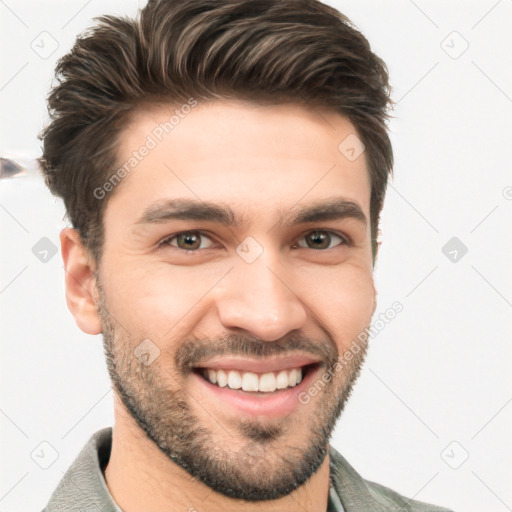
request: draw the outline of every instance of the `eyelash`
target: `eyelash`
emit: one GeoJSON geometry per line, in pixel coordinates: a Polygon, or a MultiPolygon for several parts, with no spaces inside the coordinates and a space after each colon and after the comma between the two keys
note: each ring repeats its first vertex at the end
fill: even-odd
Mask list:
{"type": "MultiPolygon", "coordinates": [[[[299,247],[297,248],[309,249],[321,252],[329,250],[341,246],[351,247],[352,245],[350,238],[335,231],[324,229],[315,229],[307,232],[298,239],[299,240],[313,233],[320,233],[334,235],[342,240],[340,243],[334,247],[331,247],[327,249],[315,249],[307,247],[299,247]]],[[[187,234],[191,234],[203,236],[207,238],[212,239],[207,233],[195,230],[188,230],[186,231],[182,231],[166,237],[158,243],[158,247],[170,246],[176,249],[187,253],[192,252],[197,252],[208,249],[210,248],[202,249],[192,249],[188,250],[173,246],[169,243],[180,235],[187,234]]],[[[293,247],[297,247],[296,241],[293,247]]]]}

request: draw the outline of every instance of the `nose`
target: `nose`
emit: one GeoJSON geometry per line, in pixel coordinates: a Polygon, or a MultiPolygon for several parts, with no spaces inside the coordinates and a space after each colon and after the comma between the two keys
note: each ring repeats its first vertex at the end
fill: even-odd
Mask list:
{"type": "Polygon", "coordinates": [[[303,328],[307,317],[306,308],[294,290],[294,284],[290,277],[290,272],[284,272],[281,265],[273,259],[262,256],[250,264],[243,262],[230,272],[228,280],[224,282],[217,300],[217,304],[220,320],[226,329],[242,329],[264,341],[276,341],[283,337],[290,331],[303,328]]]}

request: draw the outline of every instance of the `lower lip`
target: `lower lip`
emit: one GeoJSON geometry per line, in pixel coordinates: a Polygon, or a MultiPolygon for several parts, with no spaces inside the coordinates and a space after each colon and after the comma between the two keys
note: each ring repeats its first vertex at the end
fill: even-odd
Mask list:
{"type": "Polygon", "coordinates": [[[286,416],[292,413],[298,406],[303,404],[299,399],[299,395],[309,388],[311,384],[321,370],[321,367],[311,367],[300,383],[294,387],[273,391],[275,392],[245,392],[241,390],[234,390],[228,387],[220,387],[208,381],[196,372],[192,372],[191,376],[197,380],[200,386],[204,389],[206,393],[211,393],[214,402],[226,404],[240,412],[253,416],[280,417],[286,416]]]}

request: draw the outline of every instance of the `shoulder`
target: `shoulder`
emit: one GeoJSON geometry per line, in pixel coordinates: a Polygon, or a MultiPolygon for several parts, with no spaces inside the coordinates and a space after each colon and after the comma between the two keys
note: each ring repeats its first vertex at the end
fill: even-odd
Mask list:
{"type": "Polygon", "coordinates": [[[389,488],[375,482],[364,480],[364,481],[370,492],[376,500],[391,507],[390,510],[399,510],[403,512],[454,512],[447,508],[408,498],[389,488]]]}
{"type": "Polygon", "coordinates": [[[106,427],[94,433],[85,444],[58,484],[43,512],[77,512],[90,511],[121,512],[110,493],[105,481],[102,471],[102,467],[110,455],[112,435],[112,427],[106,427]]]}
{"type": "Polygon", "coordinates": [[[347,511],[354,510],[377,510],[387,511],[404,512],[454,512],[447,508],[408,498],[389,488],[378,483],[363,479],[340,453],[331,446],[329,450],[331,473],[331,479],[347,511]]]}

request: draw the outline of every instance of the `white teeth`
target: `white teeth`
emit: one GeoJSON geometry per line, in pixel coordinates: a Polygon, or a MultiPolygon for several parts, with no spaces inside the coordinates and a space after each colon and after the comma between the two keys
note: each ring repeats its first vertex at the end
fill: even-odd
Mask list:
{"type": "Polygon", "coordinates": [[[301,374],[300,370],[296,369],[294,369],[290,371],[289,376],[289,386],[294,386],[300,382],[301,378],[301,374]]]}
{"type": "Polygon", "coordinates": [[[260,377],[259,382],[259,391],[264,392],[272,392],[276,390],[276,379],[274,374],[272,373],[265,373],[260,377]]]}
{"type": "Polygon", "coordinates": [[[279,372],[270,372],[262,374],[258,374],[251,372],[242,372],[235,370],[216,370],[209,368],[202,371],[204,377],[212,383],[216,384],[220,387],[228,387],[235,390],[241,389],[247,392],[273,392],[277,390],[293,387],[300,383],[302,379],[302,368],[296,368],[288,370],[283,370],[279,372]]]}
{"type": "Polygon", "coordinates": [[[277,389],[283,389],[289,386],[289,380],[288,373],[284,370],[278,373],[276,380],[276,385],[277,389]]]}
{"type": "Polygon", "coordinates": [[[258,391],[258,376],[254,373],[249,372],[245,372],[242,377],[242,390],[245,391],[258,391]]]}
{"type": "Polygon", "coordinates": [[[242,386],[242,380],[241,376],[239,372],[234,370],[232,370],[228,372],[228,386],[232,389],[240,389],[242,386]]]}
{"type": "MultiPolygon", "coordinates": [[[[228,384],[228,380],[226,372],[222,370],[217,370],[219,371],[214,371],[216,374],[216,378],[218,386],[223,387],[224,387],[228,384]]],[[[211,382],[215,384],[215,382],[209,377],[211,382]]]]}

